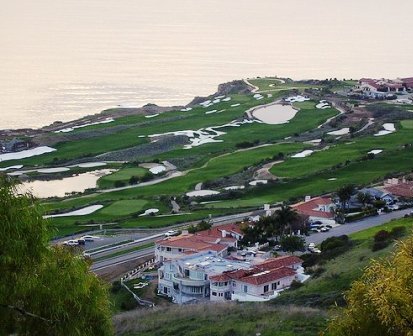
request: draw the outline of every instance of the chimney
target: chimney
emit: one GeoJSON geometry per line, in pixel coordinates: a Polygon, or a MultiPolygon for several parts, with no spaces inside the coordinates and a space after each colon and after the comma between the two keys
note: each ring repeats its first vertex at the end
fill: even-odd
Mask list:
{"type": "Polygon", "coordinates": [[[188,235],[189,234],[188,230],[182,230],[181,235],[188,235]]]}
{"type": "Polygon", "coordinates": [[[311,196],[305,196],[305,202],[307,202],[311,200],[311,196]]]}
{"type": "Polygon", "coordinates": [[[224,228],[221,232],[222,234],[222,238],[225,238],[227,234],[226,230],[224,228]]]}

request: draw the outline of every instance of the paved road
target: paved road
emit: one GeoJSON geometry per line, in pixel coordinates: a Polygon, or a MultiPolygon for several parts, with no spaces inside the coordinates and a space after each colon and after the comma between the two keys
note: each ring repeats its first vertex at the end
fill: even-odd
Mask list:
{"type": "Polygon", "coordinates": [[[386,214],[378,215],[380,216],[369,217],[365,219],[350,223],[342,225],[333,228],[328,232],[311,234],[313,235],[306,237],[306,243],[312,243],[319,244],[324,240],[330,237],[344,235],[348,235],[352,233],[360,231],[368,228],[373,227],[384,224],[394,219],[402,218],[405,215],[410,213],[413,209],[407,209],[403,210],[396,211],[386,214]]]}
{"type": "Polygon", "coordinates": [[[95,271],[115,266],[120,264],[125,263],[138,258],[141,257],[154,255],[154,247],[144,249],[140,250],[130,253],[116,257],[111,258],[103,260],[98,262],[94,262],[91,268],[92,271],[95,271]]]}

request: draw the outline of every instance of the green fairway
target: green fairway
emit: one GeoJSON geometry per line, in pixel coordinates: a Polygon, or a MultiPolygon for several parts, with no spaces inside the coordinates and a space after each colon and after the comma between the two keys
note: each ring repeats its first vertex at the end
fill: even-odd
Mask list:
{"type": "Polygon", "coordinates": [[[401,126],[406,129],[413,129],[413,120],[411,119],[407,120],[402,120],[401,122],[401,126]]]}
{"type": "Polygon", "coordinates": [[[139,178],[144,176],[148,171],[147,169],[138,167],[133,167],[135,168],[124,168],[116,172],[109,175],[107,175],[103,177],[98,180],[98,184],[100,188],[108,188],[113,187],[115,186],[115,182],[121,182],[127,184],[129,183],[130,178],[134,176],[139,178]]]}
{"type": "Polygon", "coordinates": [[[121,216],[139,212],[143,210],[143,208],[148,202],[144,200],[120,200],[122,201],[117,201],[113,203],[107,207],[104,207],[101,211],[100,209],[100,213],[104,215],[115,216],[121,216]]]}

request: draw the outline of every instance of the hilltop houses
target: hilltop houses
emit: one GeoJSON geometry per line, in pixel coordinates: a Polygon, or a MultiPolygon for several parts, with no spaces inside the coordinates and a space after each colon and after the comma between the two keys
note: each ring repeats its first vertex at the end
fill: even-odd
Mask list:
{"type": "Polygon", "coordinates": [[[252,251],[236,251],[239,241],[244,235],[237,224],[229,224],[214,227],[210,229],[190,234],[186,232],[178,236],[164,238],[155,243],[155,259],[160,266],[158,270],[158,293],[170,297],[174,303],[183,304],[192,302],[233,300],[244,301],[266,301],[276,297],[280,291],[289,287],[294,280],[301,281],[307,277],[303,273],[302,260],[294,256],[286,256],[275,258],[270,258],[270,252],[252,251]]]}
{"type": "Polygon", "coordinates": [[[309,222],[316,222],[318,221],[324,224],[336,224],[334,210],[336,206],[331,197],[324,196],[320,197],[311,198],[310,196],[306,196],[305,201],[296,204],[292,206],[299,214],[304,215],[309,217],[309,222]]]}
{"type": "Polygon", "coordinates": [[[364,78],[360,79],[357,86],[355,90],[370,98],[384,98],[390,95],[397,93],[405,93],[413,89],[413,77],[408,78],[400,78],[391,80],[389,79],[378,79],[364,78]]]}
{"type": "Polygon", "coordinates": [[[249,261],[237,260],[230,258],[222,258],[214,251],[205,251],[174,260],[165,261],[158,271],[158,292],[171,298],[173,302],[180,304],[195,302],[236,300],[241,301],[267,301],[278,296],[280,291],[290,286],[293,280],[299,279],[302,274],[302,260],[294,256],[288,256],[267,259],[255,258],[249,261]]]}
{"type": "Polygon", "coordinates": [[[178,236],[165,238],[155,243],[155,259],[157,262],[161,262],[180,258],[187,255],[204,251],[215,251],[218,255],[223,257],[228,254],[228,248],[237,248],[237,242],[244,236],[238,225],[232,224],[218,226],[213,227],[208,230],[197,232],[193,234],[186,232],[178,236]]]}

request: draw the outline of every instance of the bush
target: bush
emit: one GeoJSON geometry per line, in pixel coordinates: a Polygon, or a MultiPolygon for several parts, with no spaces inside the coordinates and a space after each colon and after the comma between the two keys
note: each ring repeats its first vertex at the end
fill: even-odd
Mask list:
{"type": "Polygon", "coordinates": [[[126,300],[121,303],[120,308],[125,311],[131,310],[137,308],[138,304],[138,303],[132,296],[128,296],[128,297],[124,299],[126,300]]]}
{"type": "Polygon", "coordinates": [[[329,250],[333,250],[337,248],[349,245],[349,239],[347,235],[343,235],[341,236],[328,238],[321,243],[321,251],[323,251],[324,252],[329,250]]]}
{"type": "Polygon", "coordinates": [[[295,290],[293,289],[297,289],[303,286],[303,284],[299,281],[295,280],[294,279],[290,285],[290,289],[295,290]]]}
{"type": "Polygon", "coordinates": [[[379,230],[374,236],[374,241],[377,242],[382,242],[390,239],[391,237],[389,232],[385,230],[379,230]]]}
{"type": "Polygon", "coordinates": [[[116,293],[119,292],[122,287],[120,281],[114,281],[110,290],[111,290],[112,293],[116,293]]]}
{"type": "Polygon", "coordinates": [[[392,241],[388,240],[384,240],[386,241],[378,241],[374,242],[372,249],[373,252],[386,248],[390,243],[392,241]]]}
{"type": "Polygon", "coordinates": [[[116,189],[117,188],[120,188],[125,186],[126,184],[122,181],[115,181],[114,185],[116,189]]]}
{"type": "Polygon", "coordinates": [[[396,239],[401,237],[405,235],[406,233],[406,227],[400,226],[396,226],[398,227],[394,227],[390,232],[390,236],[391,235],[393,239],[396,239]]]}

